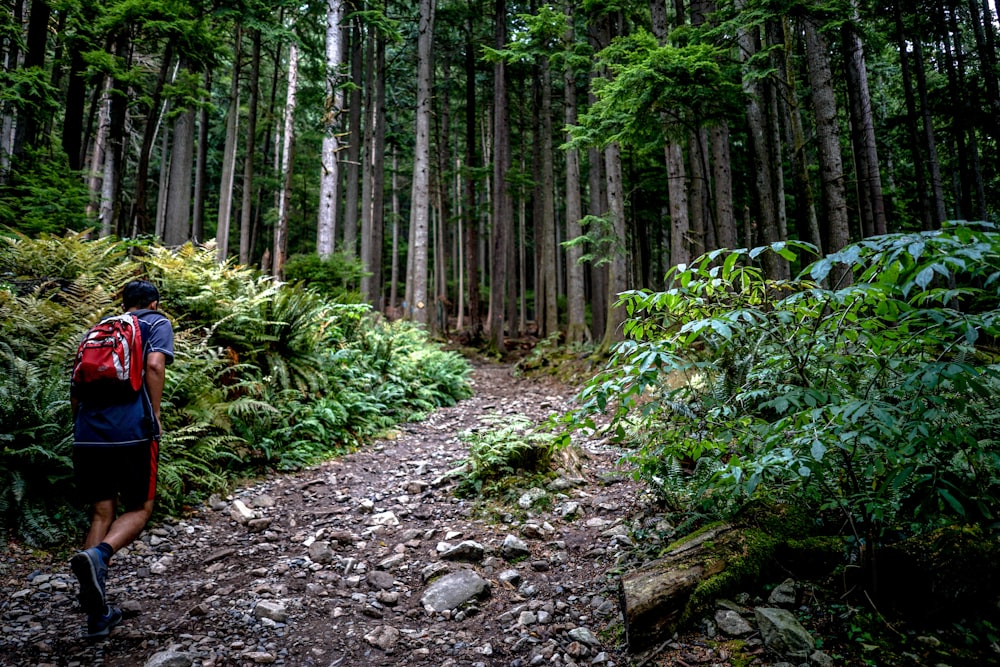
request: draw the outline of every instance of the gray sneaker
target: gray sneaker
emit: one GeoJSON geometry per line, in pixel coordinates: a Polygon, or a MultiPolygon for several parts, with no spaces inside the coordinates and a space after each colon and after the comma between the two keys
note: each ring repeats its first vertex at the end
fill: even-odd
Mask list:
{"type": "Polygon", "coordinates": [[[85,636],[88,639],[96,639],[106,637],[110,634],[111,630],[121,622],[123,616],[122,612],[119,608],[108,605],[105,612],[97,614],[88,614],[87,630],[85,636]]]}
{"type": "Polygon", "coordinates": [[[72,570],[80,585],[79,600],[82,608],[86,613],[94,615],[103,615],[106,609],[105,590],[107,567],[98,548],[91,547],[74,555],[70,562],[72,570]]]}

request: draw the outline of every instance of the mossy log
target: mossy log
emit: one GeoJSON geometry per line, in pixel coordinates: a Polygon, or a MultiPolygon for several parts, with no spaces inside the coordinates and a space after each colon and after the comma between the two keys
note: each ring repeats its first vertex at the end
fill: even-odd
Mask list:
{"type": "Polygon", "coordinates": [[[671,546],[663,557],[623,576],[620,583],[619,596],[628,647],[633,652],[641,651],[660,641],[691,616],[717,597],[758,579],[779,542],[758,529],[722,524],[708,527],[671,546]]]}

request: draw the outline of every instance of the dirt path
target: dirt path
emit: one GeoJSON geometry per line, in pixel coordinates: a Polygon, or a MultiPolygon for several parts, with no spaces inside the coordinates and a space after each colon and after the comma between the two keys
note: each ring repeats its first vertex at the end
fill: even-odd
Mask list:
{"type": "Polygon", "coordinates": [[[115,556],[108,579],[108,598],[126,609],[126,620],[107,640],[92,644],[80,638],[83,621],[75,600],[76,585],[64,561],[38,560],[21,549],[0,563],[2,629],[0,663],[11,665],[195,665],[206,666],[271,664],[302,666],[429,665],[626,665],[631,661],[622,654],[614,569],[631,543],[626,523],[634,511],[639,488],[616,468],[618,454],[595,443],[580,443],[582,454],[546,492],[546,510],[484,512],[480,504],[456,498],[453,481],[439,480],[465,457],[466,445],[456,436],[481,426],[484,415],[525,415],[538,420],[571,407],[572,389],[513,377],[510,366],[479,365],[474,374],[475,397],[401,428],[397,437],[300,474],[270,478],[219,500],[190,518],[151,527],[131,549],[115,556]]]}

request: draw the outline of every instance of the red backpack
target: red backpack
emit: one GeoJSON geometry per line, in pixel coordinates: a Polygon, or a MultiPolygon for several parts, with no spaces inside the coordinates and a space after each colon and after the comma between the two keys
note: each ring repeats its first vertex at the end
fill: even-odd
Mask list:
{"type": "Polygon", "coordinates": [[[142,388],[144,363],[142,336],[138,317],[131,313],[105,318],[89,330],[79,345],[71,378],[73,395],[77,395],[84,387],[98,389],[107,394],[133,394],[142,388]]]}

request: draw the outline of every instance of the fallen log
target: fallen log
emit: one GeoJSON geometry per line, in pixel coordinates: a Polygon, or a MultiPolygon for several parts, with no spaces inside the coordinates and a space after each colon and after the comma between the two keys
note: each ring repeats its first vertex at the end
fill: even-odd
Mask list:
{"type": "Polygon", "coordinates": [[[772,557],[781,540],[758,529],[721,524],[708,527],[671,546],[663,557],[623,576],[620,582],[619,597],[629,651],[640,652],[658,643],[713,600],[736,588],[756,581],[772,557]]]}

